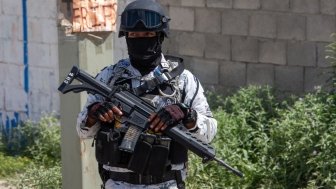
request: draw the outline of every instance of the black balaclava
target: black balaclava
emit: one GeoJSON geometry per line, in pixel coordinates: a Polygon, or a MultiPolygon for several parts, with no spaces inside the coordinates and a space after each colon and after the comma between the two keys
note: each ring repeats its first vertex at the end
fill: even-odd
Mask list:
{"type": "Polygon", "coordinates": [[[129,56],[132,66],[139,70],[142,75],[148,74],[150,71],[154,70],[156,66],[160,63],[161,59],[161,47],[164,37],[160,34],[162,33],[158,33],[158,35],[154,37],[152,37],[130,38],[126,37],[126,40],[128,51],[129,56]]]}

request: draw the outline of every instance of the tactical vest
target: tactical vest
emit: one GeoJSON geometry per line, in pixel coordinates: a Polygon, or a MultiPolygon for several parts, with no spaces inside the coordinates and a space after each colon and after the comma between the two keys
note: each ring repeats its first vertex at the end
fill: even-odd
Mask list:
{"type": "MultiPolygon", "coordinates": [[[[96,144],[95,152],[98,163],[114,167],[126,168],[140,174],[149,175],[154,175],[159,176],[170,170],[172,164],[179,164],[187,162],[187,149],[179,143],[173,141],[162,133],[158,134],[149,132],[142,133],[136,145],[133,153],[122,151],[118,148],[121,143],[127,129],[127,124],[126,127],[116,120],[110,124],[102,124],[95,138],[96,144]]],[[[121,76],[113,81],[115,85],[129,85],[131,90],[138,95],[158,108],[171,104],[177,103],[181,101],[181,96],[178,87],[178,76],[183,72],[183,65],[182,60],[174,57],[168,57],[167,61],[168,65],[161,65],[161,73],[154,73],[155,77],[145,81],[138,87],[132,87],[132,80],[126,78],[122,78],[122,73],[117,75],[121,76]]]]}

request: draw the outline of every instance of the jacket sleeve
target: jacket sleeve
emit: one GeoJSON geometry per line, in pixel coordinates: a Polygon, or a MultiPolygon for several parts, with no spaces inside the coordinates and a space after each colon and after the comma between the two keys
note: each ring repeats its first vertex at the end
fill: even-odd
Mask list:
{"type": "Polygon", "coordinates": [[[197,112],[197,119],[196,123],[195,128],[190,129],[191,131],[196,130],[195,132],[192,132],[193,135],[202,141],[206,143],[210,143],[216,135],[217,129],[217,122],[214,118],[206,98],[204,94],[204,90],[199,81],[192,73],[185,69],[181,76],[181,82],[180,84],[182,88],[182,102],[188,105],[192,108],[197,112]]]}
{"type": "MultiPolygon", "coordinates": [[[[94,125],[90,128],[85,125],[87,120],[88,114],[88,107],[94,103],[98,102],[102,102],[105,100],[102,96],[97,94],[93,95],[94,94],[89,94],[85,105],[81,112],[78,114],[77,121],[77,127],[76,125],[77,132],[80,138],[91,138],[95,136],[97,132],[100,128],[100,123],[99,121],[94,125]]],[[[105,83],[107,83],[109,77],[110,79],[111,75],[111,71],[110,68],[106,68],[108,69],[103,69],[96,77],[95,79],[105,83]]]]}

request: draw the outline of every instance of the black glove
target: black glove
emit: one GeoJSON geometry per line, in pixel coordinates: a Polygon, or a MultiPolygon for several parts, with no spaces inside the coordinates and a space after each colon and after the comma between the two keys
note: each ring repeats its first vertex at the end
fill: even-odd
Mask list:
{"type": "Polygon", "coordinates": [[[114,113],[117,113],[118,115],[122,114],[120,109],[112,103],[110,102],[98,102],[100,103],[95,103],[88,107],[89,112],[88,115],[91,119],[92,118],[103,121],[104,122],[112,122],[114,119],[114,113]]]}
{"type": "Polygon", "coordinates": [[[192,115],[196,115],[195,111],[184,104],[178,103],[180,104],[174,104],[166,106],[162,108],[155,114],[151,115],[150,119],[149,120],[151,129],[155,130],[157,133],[159,130],[163,130],[165,129],[169,126],[171,127],[176,125],[181,121],[185,124],[190,122],[192,121],[196,121],[196,117],[195,116],[193,117],[192,115]]]}

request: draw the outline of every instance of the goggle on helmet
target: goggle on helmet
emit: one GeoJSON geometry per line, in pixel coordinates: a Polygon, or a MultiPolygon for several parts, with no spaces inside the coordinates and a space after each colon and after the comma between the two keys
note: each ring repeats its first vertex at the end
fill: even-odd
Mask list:
{"type": "Polygon", "coordinates": [[[125,9],[121,15],[121,20],[119,32],[119,37],[125,36],[125,32],[144,31],[148,31],[163,32],[166,37],[168,36],[168,32],[169,28],[168,23],[171,19],[165,15],[163,10],[161,6],[157,3],[151,0],[137,0],[127,5],[125,9]]]}

